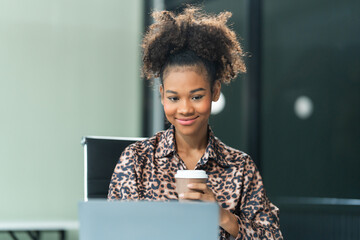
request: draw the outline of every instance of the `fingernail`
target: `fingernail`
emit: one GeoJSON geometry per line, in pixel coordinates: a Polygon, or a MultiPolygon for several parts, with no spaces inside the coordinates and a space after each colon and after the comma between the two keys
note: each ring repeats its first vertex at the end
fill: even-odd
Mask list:
{"type": "Polygon", "coordinates": [[[179,193],[179,198],[183,198],[184,196],[184,194],[182,192],[180,195],[179,193]]]}
{"type": "Polygon", "coordinates": [[[192,186],[193,188],[193,184],[189,183],[191,184],[186,185],[191,188],[192,186]]]}

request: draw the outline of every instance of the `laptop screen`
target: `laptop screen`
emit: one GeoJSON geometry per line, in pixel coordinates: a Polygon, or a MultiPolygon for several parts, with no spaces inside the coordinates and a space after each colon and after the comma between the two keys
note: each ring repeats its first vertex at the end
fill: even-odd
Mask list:
{"type": "Polygon", "coordinates": [[[100,240],[113,239],[136,240],[150,239],[159,240],[190,240],[194,239],[199,240],[216,240],[219,236],[219,226],[218,205],[215,203],[193,202],[184,202],[172,201],[168,202],[132,201],[114,201],[110,202],[105,200],[91,200],[87,202],[80,202],[79,206],[80,240],[100,240]]]}

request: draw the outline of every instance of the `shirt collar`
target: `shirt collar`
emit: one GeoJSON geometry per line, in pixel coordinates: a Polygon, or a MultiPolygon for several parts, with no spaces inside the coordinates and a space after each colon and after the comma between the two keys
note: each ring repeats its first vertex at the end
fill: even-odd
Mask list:
{"type": "Polygon", "coordinates": [[[226,158],[227,154],[226,155],[227,151],[223,151],[226,150],[220,146],[223,145],[220,140],[216,138],[210,126],[208,128],[208,136],[209,136],[208,140],[208,144],[207,146],[204,154],[200,160],[199,165],[203,165],[207,163],[209,159],[213,159],[214,160],[219,164],[224,167],[226,167],[229,165],[226,158]]]}
{"type": "MultiPolygon", "coordinates": [[[[225,167],[229,165],[227,160],[228,152],[222,147],[219,145],[224,145],[214,136],[213,132],[209,125],[208,130],[208,144],[204,154],[200,160],[199,164],[201,165],[206,164],[209,159],[212,159],[219,163],[220,165],[225,167]]],[[[171,127],[165,131],[164,131],[159,140],[159,143],[156,150],[155,154],[155,158],[159,158],[168,156],[176,152],[175,141],[175,130],[172,124],[171,127]]]]}
{"type": "Polygon", "coordinates": [[[176,149],[175,146],[175,130],[173,125],[169,128],[161,134],[157,148],[156,147],[155,158],[167,157],[165,156],[167,156],[174,153],[176,149]]]}

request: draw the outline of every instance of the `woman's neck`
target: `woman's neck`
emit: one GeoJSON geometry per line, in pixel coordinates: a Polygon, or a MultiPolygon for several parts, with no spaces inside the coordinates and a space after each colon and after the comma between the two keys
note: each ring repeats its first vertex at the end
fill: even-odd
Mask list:
{"type": "Polygon", "coordinates": [[[208,137],[208,127],[206,126],[202,129],[196,134],[190,136],[188,135],[183,135],[179,133],[175,130],[176,148],[178,152],[182,152],[201,151],[205,151],[206,147],[207,147],[208,137]]]}

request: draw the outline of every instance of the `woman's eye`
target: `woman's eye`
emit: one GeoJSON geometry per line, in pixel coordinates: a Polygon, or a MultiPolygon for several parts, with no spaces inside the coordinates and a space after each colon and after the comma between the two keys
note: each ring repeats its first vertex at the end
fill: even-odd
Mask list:
{"type": "Polygon", "coordinates": [[[202,96],[204,95],[197,95],[199,96],[195,96],[191,99],[195,100],[199,100],[204,97],[202,96]]]}
{"type": "Polygon", "coordinates": [[[167,98],[171,101],[177,101],[179,99],[176,97],[169,97],[167,98]]]}

